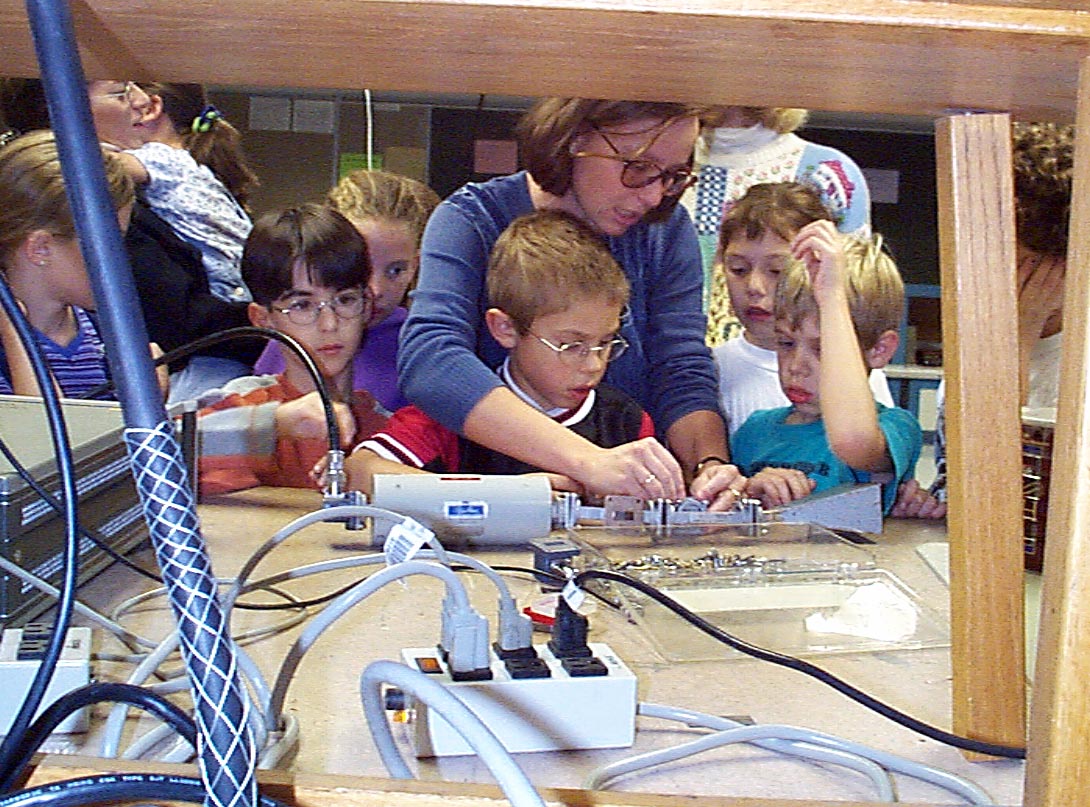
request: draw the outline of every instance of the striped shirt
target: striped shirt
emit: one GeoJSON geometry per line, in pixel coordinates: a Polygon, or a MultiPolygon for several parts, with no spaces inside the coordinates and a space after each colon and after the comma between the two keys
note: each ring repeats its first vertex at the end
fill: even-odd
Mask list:
{"type": "MultiPolygon", "coordinates": [[[[83,397],[92,390],[105,384],[109,379],[104,343],[88,313],[81,308],[73,306],[78,328],[76,336],[66,346],[61,346],[34,328],[37,343],[64,397],[75,398],[83,397]]],[[[9,394],[13,392],[6,354],[0,343],[0,393],[9,394]]],[[[101,398],[113,398],[112,392],[95,396],[101,398]]]]}

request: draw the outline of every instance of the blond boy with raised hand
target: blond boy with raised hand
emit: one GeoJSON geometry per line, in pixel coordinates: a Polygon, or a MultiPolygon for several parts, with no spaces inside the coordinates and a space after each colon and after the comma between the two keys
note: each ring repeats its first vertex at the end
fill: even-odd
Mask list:
{"type": "Polygon", "coordinates": [[[898,345],[897,328],[903,307],[904,285],[891,258],[881,250],[880,239],[844,239],[829,221],[818,221],[804,227],[790,244],[794,261],[782,275],[776,294],[776,346],[780,384],[791,406],[755,412],[732,438],[732,455],[742,473],[750,477],[745,491],[770,508],[846,482],[883,481],[883,506],[888,513],[896,499],[898,483],[912,477],[923,438],[917,421],[908,411],[876,403],[868,383],[869,370],[887,365],[898,345]]]}

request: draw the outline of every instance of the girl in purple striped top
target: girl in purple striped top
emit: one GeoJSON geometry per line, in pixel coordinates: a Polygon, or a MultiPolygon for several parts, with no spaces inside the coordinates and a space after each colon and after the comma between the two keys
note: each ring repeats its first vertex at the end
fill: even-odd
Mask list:
{"type": "MultiPolygon", "coordinates": [[[[0,147],[0,270],[26,315],[63,397],[83,397],[108,379],[104,345],[87,310],[95,306],[66,195],[53,133],[42,130],[23,135],[0,147]]],[[[40,395],[27,355],[9,318],[0,311],[0,393],[40,395]]],[[[108,188],[123,229],[128,224],[134,196],[132,183],[114,157],[105,154],[108,188]]]]}

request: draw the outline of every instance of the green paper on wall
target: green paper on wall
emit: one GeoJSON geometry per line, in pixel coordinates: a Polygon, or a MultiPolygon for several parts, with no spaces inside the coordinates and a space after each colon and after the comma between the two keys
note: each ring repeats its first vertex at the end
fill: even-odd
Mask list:
{"type": "Polygon", "coordinates": [[[379,170],[383,169],[383,155],[380,153],[373,153],[370,166],[368,163],[366,153],[360,152],[342,152],[339,156],[338,177],[342,178],[353,171],[366,169],[379,170]]]}

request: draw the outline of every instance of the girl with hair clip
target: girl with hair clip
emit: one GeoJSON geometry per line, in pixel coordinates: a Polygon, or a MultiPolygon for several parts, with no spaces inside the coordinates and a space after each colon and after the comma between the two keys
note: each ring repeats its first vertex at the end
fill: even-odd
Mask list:
{"type": "MultiPolygon", "coordinates": [[[[39,130],[17,137],[0,148],[0,270],[31,326],[62,397],[82,397],[109,381],[104,344],[88,311],[95,308],[89,277],[84,264],[64,184],[56,142],[51,131],[39,130]]],[[[0,394],[40,395],[40,391],[25,349],[12,322],[0,308],[0,394]]],[[[105,157],[107,187],[123,230],[127,227],[134,200],[133,186],[113,154],[105,157]]]]}
{"type": "MultiPolygon", "coordinates": [[[[238,131],[209,103],[200,84],[148,84],[145,90],[150,100],[136,129],[144,144],[121,152],[122,163],[133,180],[142,199],[182,240],[199,250],[212,295],[225,302],[248,303],[252,298],[239,269],[244,244],[253,224],[244,206],[256,178],[247,165],[240,148],[238,131]]],[[[251,371],[249,364],[229,356],[196,355],[172,380],[172,401],[185,400],[251,371]]]]}
{"type": "Polygon", "coordinates": [[[202,86],[197,84],[149,84],[145,89],[151,102],[138,128],[145,143],[122,152],[122,162],[146,202],[180,237],[200,250],[213,293],[225,300],[248,302],[251,298],[239,268],[243,245],[253,225],[243,205],[256,178],[247,166],[239,146],[239,134],[207,100],[202,86]]]}
{"type": "Polygon", "coordinates": [[[841,233],[867,235],[870,230],[870,197],[865,177],[854,161],[836,149],[802,139],[794,132],[805,124],[808,113],[806,109],[735,106],[717,106],[704,116],[701,134],[696,147],[697,182],[681,201],[690,211],[696,227],[704,265],[705,306],[708,314],[707,344],[715,348],[741,329],[731,310],[724,277],[713,261],[723,217],[754,183],[799,182],[813,187],[832,215],[841,233]]]}
{"type": "MultiPolygon", "coordinates": [[[[407,315],[408,292],[415,278],[419,262],[419,247],[425,224],[440,200],[431,188],[417,180],[390,172],[374,170],[357,170],[345,175],[327,195],[326,203],[346,217],[366,239],[373,268],[369,286],[374,302],[366,338],[354,360],[354,388],[369,391],[388,410],[395,411],[408,403],[397,387],[396,358],[399,334],[407,315]]],[[[254,367],[257,374],[279,373],[285,366],[279,343],[270,342],[254,367]]]]}
{"type": "MultiPolygon", "coordinates": [[[[736,468],[729,463],[724,425],[718,410],[715,369],[703,339],[700,256],[689,216],[675,202],[690,182],[693,151],[703,108],[684,104],[546,97],[527,111],[517,130],[525,171],[462,187],[439,205],[429,221],[422,241],[420,278],[402,335],[398,359],[401,387],[410,401],[447,428],[493,450],[570,479],[573,489],[596,494],[626,494],[646,499],[683,497],[688,489],[721,510],[734,504],[741,481],[736,468]],[[538,210],[558,210],[573,215],[600,235],[632,286],[630,304],[619,332],[631,348],[609,365],[604,379],[630,395],[653,417],[667,446],[649,437],[606,450],[577,435],[506,388],[495,371],[506,353],[483,325],[489,305],[483,282],[489,254],[500,233],[517,217],[538,210]]],[[[573,344],[586,337],[573,332],[566,340],[573,344]]]]}

